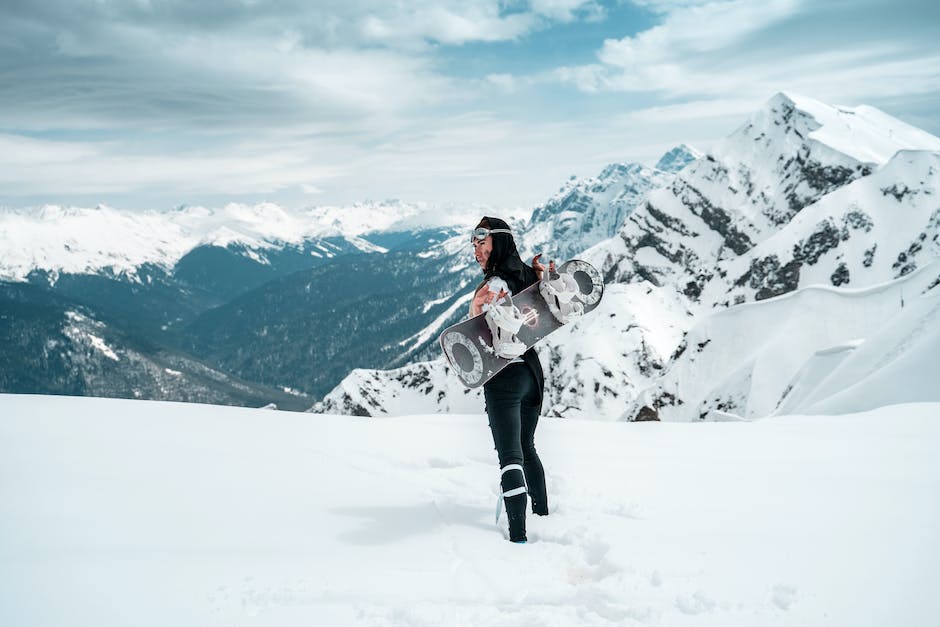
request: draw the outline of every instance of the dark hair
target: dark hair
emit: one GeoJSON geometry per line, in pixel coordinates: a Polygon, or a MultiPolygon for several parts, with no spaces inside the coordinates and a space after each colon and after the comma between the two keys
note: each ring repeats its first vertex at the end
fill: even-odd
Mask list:
{"type": "MultiPolygon", "coordinates": [[[[519,254],[512,234],[504,233],[494,233],[490,235],[492,243],[492,249],[484,271],[485,279],[497,276],[505,280],[514,294],[537,281],[537,276],[532,268],[524,263],[519,254]]],[[[497,218],[484,216],[477,226],[493,229],[511,229],[504,220],[497,218]]]]}

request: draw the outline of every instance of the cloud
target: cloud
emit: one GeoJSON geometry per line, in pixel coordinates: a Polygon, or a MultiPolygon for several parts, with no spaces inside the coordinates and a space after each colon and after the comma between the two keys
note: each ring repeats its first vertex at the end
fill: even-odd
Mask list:
{"type": "Polygon", "coordinates": [[[432,41],[447,44],[462,44],[470,42],[491,42],[515,39],[531,31],[538,24],[536,15],[531,13],[519,13],[502,16],[495,4],[476,6],[472,4],[455,7],[438,6],[415,6],[409,13],[398,12],[393,15],[382,17],[373,14],[365,17],[362,22],[362,34],[367,40],[407,47],[414,47],[432,41]]]}
{"type": "Polygon", "coordinates": [[[405,3],[376,0],[253,2],[223,0],[140,2],[101,2],[78,6],[71,2],[50,0],[42,3],[12,2],[0,9],[0,70],[5,78],[0,110],[3,128],[30,132],[57,129],[115,129],[123,126],[161,130],[187,128],[204,134],[229,129],[270,129],[316,120],[333,122],[338,133],[357,133],[364,125],[369,133],[376,121],[389,129],[400,123],[396,116],[412,117],[477,96],[465,82],[443,74],[434,57],[436,46],[513,40],[557,22],[595,15],[600,10],[596,0],[534,0],[517,4],[503,0],[416,0],[405,3]]]}
{"type": "Polygon", "coordinates": [[[595,0],[530,0],[529,5],[533,13],[563,22],[573,21],[581,16],[590,21],[601,19],[606,15],[606,10],[603,5],[595,0]]]}
{"type": "Polygon", "coordinates": [[[7,0],[0,11],[0,202],[19,200],[71,202],[73,193],[85,195],[84,201],[135,204],[257,200],[251,195],[304,204],[314,195],[327,204],[390,196],[421,200],[459,199],[505,205],[540,202],[571,174],[591,175],[612,160],[654,160],[674,143],[685,141],[702,148],[776,91],[790,90],[842,104],[887,102],[889,113],[914,101],[927,120],[935,120],[938,89],[937,10],[932,4],[834,0],[824,3],[793,0],[633,0],[644,17],[640,28],[625,0],[337,0],[258,2],[247,0],[190,0],[73,2],[7,0]],[[596,55],[594,62],[546,70],[557,54],[596,55]]]}
{"type": "Polygon", "coordinates": [[[394,177],[464,176],[481,170],[474,160],[440,153],[447,150],[484,150],[482,142],[501,126],[459,116],[481,98],[480,88],[499,94],[514,89],[510,75],[465,81],[441,73],[433,57],[436,46],[515,39],[559,21],[566,22],[598,12],[595,0],[540,0],[518,3],[495,0],[416,0],[407,3],[367,0],[252,2],[223,0],[140,2],[109,1],[78,5],[65,0],[36,3],[12,1],[0,8],[0,70],[6,80],[0,98],[0,194],[6,198],[80,194],[132,194],[137,190],[172,190],[178,203],[192,193],[224,195],[333,188],[338,177],[360,190],[357,174],[377,167],[394,177]]]}
{"type": "Polygon", "coordinates": [[[573,83],[584,91],[660,91],[676,93],[692,93],[712,83],[703,77],[697,58],[725,49],[740,39],[792,14],[798,5],[797,0],[769,0],[759,3],[737,0],[687,3],[665,2],[645,3],[666,14],[662,23],[634,36],[606,40],[598,53],[599,64],[559,68],[557,75],[561,80],[573,83]]]}
{"type": "MultiPolygon", "coordinates": [[[[100,151],[95,146],[76,142],[66,143],[39,139],[11,134],[0,134],[0,169],[6,163],[6,169],[15,166],[29,168],[46,165],[52,163],[70,163],[95,156],[100,151]]],[[[2,168],[0,173],[2,177],[2,168]]]]}
{"type": "Polygon", "coordinates": [[[552,23],[567,23],[580,19],[591,21],[601,20],[606,14],[604,7],[596,0],[531,0],[519,3],[494,0],[414,0],[408,3],[377,3],[360,19],[360,33],[366,40],[408,49],[420,49],[430,42],[451,45],[459,45],[475,42],[492,42],[516,40],[535,31],[549,27],[552,23]]]}
{"type": "Polygon", "coordinates": [[[196,192],[224,192],[234,194],[274,192],[310,180],[327,181],[343,173],[339,167],[312,164],[307,156],[294,147],[241,148],[235,151],[221,150],[199,153],[147,154],[123,154],[108,143],[95,143],[41,140],[6,134],[0,136],[0,188],[8,195],[27,195],[36,190],[54,187],[57,194],[125,193],[140,189],[172,188],[181,194],[196,192]]]}
{"type": "Polygon", "coordinates": [[[490,74],[485,77],[485,81],[493,85],[506,92],[515,92],[518,82],[517,78],[510,74],[506,73],[499,73],[497,74],[490,74]]]}
{"type": "MultiPolygon", "coordinates": [[[[905,14],[905,7],[872,2],[842,3],[810,3],[804,0],[767,0],[760,2],[745,0],[635,0],[662,16],[659,24],[636,35],[606,40],[597,52],[598,63],[557,68],[554,78],[588,93],[608,92],[651,93],[674,99],[705,96],[716,98],[758,94],[763,97],[782,89],[804,91],[825,99],[850,99],[935,91],[940,87],[940,78],[934,69],[940,57],[934,42],[940,34],[936,21],[931,29],[918,24],[917,11],[905,14]]],[[[905,4],[911,9],[926,5],[908,0],[905,4]]]]}

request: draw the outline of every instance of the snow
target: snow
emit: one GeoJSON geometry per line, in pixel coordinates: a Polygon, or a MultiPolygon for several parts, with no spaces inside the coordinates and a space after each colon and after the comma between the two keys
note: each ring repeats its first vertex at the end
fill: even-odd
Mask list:
{"type": "Polygon", "coordinates": [[[472,300],[473,293],[466,293],[457,298],[446,310],[441,313],[428,325],[416,334],[399,343],[399,345],[410,343],[409,352],[414,350],[421,346],[435,335],[439,333],[445,323],[454,315],[456,311],[464,307],[472,300]]]}
{"type": "Polygon", "coordinates": [[[359,237],[349,237],[348,235],[347,240],[357,248],[363,252],[370,253],[370,252],[387,253],[388,249],[371,243],[366,240],[359,237]]]}
{"type": "Polygon", "coordinates": [[[832,106],[802,95],[789,94],[777,96],[789,99],[801,110],[810,114],[822,127],[810,133],[810,137],[861,162],[886,163],[897,151],[907,149],[940,150],[940,139],[922,130],[907,124],[873,107],[864,105],[856,107],[832,106]]]}
{"type": "Polygon", "coordinates": [[[940,390],[933,365],[940,342],[940,290],[935,286],[940,274],[940,259],[899,279],[860,289],[809,286],[778,297],[720,310],[698,320],[686,336],[686,349],[659,381],[639,394],[634,406],[627,409],[626,417],[633,417],[641,405],[652,405],[664,392],[684,402],[660,409],[663,420],[698,420],[703,412],[716,408],[746,417],[764,416],[774,412],[848,413],[904,401],[925,400],[940,402],[940,390]]]}
{"type": "MultiPolygon", "coordinates": [[[[93,208],[46,206],[30,208],[0,208],[0,250],[4,251],[0,264],[0,279],[22,281],[35,268],[53,273],[93,273],[106,269],[118,274],[133,276],[141,265],[149,263],[169,269],[191,250],[201,245],[243,245],[245,254],[260,263],[268,263],[261,250],[328,237],[344,237],[362,251],[384,253],[385,249],[361,238],[370,233],[410,228],[414,225],[438,224],[446,218],[460,223],[453,212],[419,203],[408,204],[396,200],[377,203],[360,203],[347,207],[318,207],[294,210],[266,202],[253,205],[231,203],[220,208],[185,207],[164,211],[128,211],[101,205],[93,208]]],[[[320,245],[320,250],[329,258],[333,253],[320,245]]]]}
{"type": "MultiPolygon", "coordinates": [[[[791,406],[820,413],[839,413],[864,409],[899,401],[922,401],[940,396],[940,388],[937,384],[936,361],[937,351],[940,346],[940,295],[936,287],[925,294],[909,293],[901,296],[905,305],[888,324],[884,325],[845,356],[841,362],[815,381],[816,385],[803,402],[791,406]]],[[[934,264],[934,279],[940,277],[940,264],[934,264]]]]}
{"type": "Polygon", "coordinates": [[[107,343],[101,338],[89,333],[87,337],[92,346],[108,358],[114,361],[119,361],[119,358],[107,343]]]}
{"type": "MultiPolygon", "coordinates": [[[[812,264],[804,264],[800,273],[800,285],[829,284],[833,268],[840,262],[845,264],[851,278],[849,285],[872,285],[897,277],[899,264],[895,263],[902,254],[913,261],[916,255],[926,263],[940,257],[940,242],[931,238],[940,232],[937,221],[940,211],[934,198],[940,186],[940,153],[921,151],[900,151],[875,173],[852,182],[829,194],[804,209],[785,226],[741,256],[720,265],[730,278],[737,279],[749,269],[753,260],[776,255],[782,266],[794,258],[794,243],[809,241],[822,227],[829,227],[834,232],[845,229],[841,241],[812,264]],[[864,261],[867,250],[878,250],[872,260],[864,261]],[[852,216],[861,216],[866,224],[851,223],[852,216]],[[910,252],[914,244],[918,253],[910,252]],[[900,198],[891,194],[895,189],[900,198]]],[[[706,299],[719,300],[727,287],[717,282],[705,289],[706,299]]]]}
{"type": "Polygon", "coordinates": [[[484,415],[421,415],[373,419],[142,401],[0,395],[0,624],[9,625],[344,625],[846,625],[934,625],[940,617],[940,598],[933,592],[940,573],[940,501],[940,403],[894,405],[851,415],[783,416],[744,422],[688,423],[612,423],[542,419],[536,438],[548,476],[551,516],[528,518],[529,545],[513,545],[492,525],[499,470],[484,415]]]}

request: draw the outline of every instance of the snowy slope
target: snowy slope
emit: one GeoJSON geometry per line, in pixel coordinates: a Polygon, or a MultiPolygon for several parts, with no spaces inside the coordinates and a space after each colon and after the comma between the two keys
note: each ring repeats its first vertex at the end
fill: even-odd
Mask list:
{"type": "Polygon", "coordinates": [[[940,617],[934,585],[940,575],[940,506],[934,496],[940,488],[940,404],[908,404],[847,416],[790,416],[745,423],[607,423],[543,419],[536,437],[548,477],[551,516],[528,519],[529,545],[511,545],[493,525],[498,469],[485,417],[477,414],[365,419],[140,401],[0,395],[0,625],[42,627],[67,624],[145,627],[227,625],[615,625],[710,626],[799,625],[928,627],[940,617]]]}
{"type": "Polygon", "coordinates": [[[338,385],[309,410],[314,413],[335,414],[358,416],[394,416],[407,415],[412,407],[420,407],[425,411],[440,413],[472,413],[479,410],[483,403],[482,389],[471,390],[463,386],[442,360],[428,362],[420,362],[397,369],[387,370],[355,369],[338,385]]]}
{"type": "MultiPolygon", "coordinates": [[[[925,293],[911,292],[913,279],[903,282],[906,291],[898,295],[904,306],[890,320],[861,341],[857,340],[836,350],[839,359],[820,372],[821,376],[809,376],[817,359],[810,360],[789,385],[790,392],[778,408],[777,413],[807,412],[832,414],[852,412],[898,402],[901,398],[906,402],[940,398],[940,387],[937,383],[936,359],[940,346],[940,290],[935,286],[925,293]]],[[[935,281],[940,281],[940,266],[935,265],[935,281]]]]}
{"type": "Polygon", "coordinates": [[[940,336],[935,331],[940,313],[940,260],[900,279],[865,289],[807,287],[779,297],[722,310],[702,318],[685,338],[682,351],[664,375],[640,395],[623,417],[632,419],[644,405],[658,409],[661,420],[697,420],[717,411],[746,418],[768,415],[776,410],[802,411],[810,406],[817,412],[838,413],[868,409],[901,401],[940,400],[940,391],[934,367],[925,367],[924,359],[940,350],[940,336]],[[849,356],[861,346],[869,356],[863,363],[849,356]],[[850,363],[830,382],[827,377],[846,360],[850,363]],[[893,377],[878,371],[891,365],[893,377]]]}
{"type": "Polygon", "coordinates": [[[656,376],[667,364],[671,355],[694,320],[678,294],[645,282],[629,284],[613,284],[606,287],[603,301],[590,315],[552,334],[538,347],[546,378],[546,384],[543,415],[583,419],[610,419],[622,414],[624,406],[639,393],[638,384],[656,376]]]}
{"type": "Polygon", "coordinates": [[[877,284],[903,275],[940,256],[940,152],[916,151],[899,151],[891,160],[872,174],[844,186],[805,208],[784,227],[740,257],[720,262],[714,279],[705,286],[701,298],[703,303],[739,302],[769,297],[809,285],[863,286],[877,284]]]}

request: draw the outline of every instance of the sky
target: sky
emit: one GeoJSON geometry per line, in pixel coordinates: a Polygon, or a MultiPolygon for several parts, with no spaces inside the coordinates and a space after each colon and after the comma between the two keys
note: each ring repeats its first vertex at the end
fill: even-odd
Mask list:
{"type": "Polygon", "coordinates": [[[933,134],[940,132],[940,3],[925,0],[355,0],[124,0],[5,0],[0,6],[0,207],[52,204],[148,209],[270,201],[292,208],[394,198],[443,206],[484,205],[505,209],[531,207],[546,200],[571,176],[592,176],[613,161],[651,164],[680,142],[706,151],[778,91],[790,91],[835,105],[872,105],[933,134]]]}

